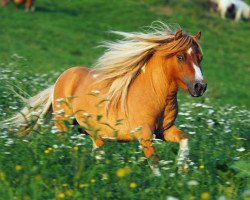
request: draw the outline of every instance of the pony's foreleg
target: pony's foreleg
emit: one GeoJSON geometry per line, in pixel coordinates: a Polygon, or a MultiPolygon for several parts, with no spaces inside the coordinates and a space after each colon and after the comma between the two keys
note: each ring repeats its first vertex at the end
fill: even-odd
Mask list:
{"type": "Polygon", "coordinates": [[[157,155],[156,154],[155,149],[153,146],[153,141],[152,143],[153,138],[153,134],[149,126],[148,125],[144,125],[141,130],[139,134],[134,136],[138,139],[138,140],[143,149],[144,154],[148,161],[149,165],[153,172],[155,176],[160,176],[161,174],[159,168],[159,160],[157,155]]]}
{"type": "Polygon", "coordinates": [[[180,146],[179,148],[178,157],[178,170],[181,171],[186,171],[188,170],[188,166],[186,162],[188,159],[189,154],[188,141],[188,136],[189,135],[185,134],[174,125],[168,129],[164,131],[164,140],[172,142],[178,142],[180,146]]]}

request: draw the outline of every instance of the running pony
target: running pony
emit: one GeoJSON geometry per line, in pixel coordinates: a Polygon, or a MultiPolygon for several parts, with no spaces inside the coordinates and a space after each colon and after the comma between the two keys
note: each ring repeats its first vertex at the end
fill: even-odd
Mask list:
{"type": "MultiPolygon", "coordinates": [[[[37,120],[45,117],[49,112],[53,112],[55,127],[54,131],[63,132],[67,131],[69,124],[78,124],[83,128],[84,132],[92,137],[94,149],[100,147],[104,144],[106,140],[125,141],[138,140],[143,149],[145,155],[155,175],[160,175],[158,164],[158,158],[152,143],[155,136],[165,141],[178,142],[180,146],[178,157],[179,161],[186,161],[188,154],[188,136],[176,127],[174,123],[178,112],[177,105],[177,93],[179,87],[189,92],[191,96],[196,97],[201,96],[205,91],[207,86],[205,82],[201,71],[200,64],[202,60],[202,53],[200,43],[200,32],[193,36],[183,33],[182,30],[174,31],[166,25],[162,24],[160,29],[154,29],[146,33],[136,33],[114,32],[124,38],[116,42],[111,42],[103,43],[107,50],[99,59],[94,68],[90,69],[85,67],[74,67],[67,70],[61,74],[54,85],[28,100],[30,105],[36,112],[38,116],[37,120]]],[[[31,129],[27,122],[31,116],[31,109],[25,108],[18,114],[11,119],[17,124],[22,124],[22,135],[27,134],[31,129]]]]}

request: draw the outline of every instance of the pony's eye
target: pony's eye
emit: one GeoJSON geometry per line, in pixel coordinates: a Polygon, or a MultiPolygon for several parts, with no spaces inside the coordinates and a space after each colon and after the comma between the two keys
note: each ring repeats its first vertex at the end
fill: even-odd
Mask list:
{"type": "Polygon", "coordinates": [[[182,55],[177,55],[177,59],[180,61],[184,61],[184,56],[182,55]]]}

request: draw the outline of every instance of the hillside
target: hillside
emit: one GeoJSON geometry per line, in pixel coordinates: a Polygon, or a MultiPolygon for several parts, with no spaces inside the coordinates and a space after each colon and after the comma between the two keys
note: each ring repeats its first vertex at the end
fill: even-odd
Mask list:
{"type": "Polygon", "coordinates": [[[109,30],[132,31],[139,31],[143,27],[150,25],[154,21],[159,20],[170,23],[177,23],[186,31],[193,34],[198,31],[202,31],[202,43],[204,54],[203,71],[208,82],[208,92],[206,96],[222,104],[231,104],[247,106],[249,109],[250,103],[249,99],[250,95],[248,91],[250,59],[249,52],[250,41],[249,36],[250,24],[246,22],[244,23],[236,23],[231,20],[223,20],[219,18],[217,14],[210,12],[205,1],[177,1],[170,1],[145,0],[136,2],[131,0],[125,1],[111,1],[110,3],[100,0],[90,1],[86,0],[82,1],[65,1],[52,2],[47,0],[37,2],[37,9],[35,13],[24,13],[22,9],[17,9],[12,5],[6,8],[0,8],[0,37],[1,41],[0,50],[0,59],[2,63],[7,63],[10,59],[11,55],[16,54],[25,58],[28,60],[26,70],[39,73],[45,73],[49,71],[62,71],[72,66],[78,65],[91,66],[102,53],[104,49],[96,48],[102,41],[109,40],[113,40],[114,36],[108,33],[109,30]]]}

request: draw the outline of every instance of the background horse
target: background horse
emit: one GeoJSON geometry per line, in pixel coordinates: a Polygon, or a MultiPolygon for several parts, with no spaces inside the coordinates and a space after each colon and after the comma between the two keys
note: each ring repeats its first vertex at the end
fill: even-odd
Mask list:
{"type": "Polygon", "coordinates": [[[241,19],[250,20],[250,6],[245,2],[241,0],[212,0],[217,6],[218,7],[218,11],[223,19],[226,18],[227,14],[232,15],[235,20],[236,21],[240,21],[241,19]]]}
{"type": "Polygon", "coordinates": [[[191,96],[196,97],[200,96],[205,92],[206,88],[200,66],[202,59],[202,53],[199,42],[201,34],[199,31],[194,37],[184,33],[180,30],[176,32],[163,23],[161,28],[155,29],[151,32],[147,33],[134,33],[114,32],[124,37],[124,39],[113,43],[105,43],[104,45],[107,49],[103,56],[100,57],[96,65],[92,70],[84,67],[74,67],[62,73],[54,85],[28,100],[32,110],[26,108],[22,110],[22,114],[18,114],[9,120],[17,124],[22,124],[23,129],[20,134],[24,135],[29,133],[32,127],[28,125],[30,120],[32,111],[36,111],[39,120],[44,117],[48,113],[53,111],[55,123],[55,131],[63,132],[68,130],[68,124],[74,124],[77,122],[83,128],[85,133],[91,136],[95,148],[102,146],[106,140],[125,141],[137,139],[141,145],[151,167],[156,175],[161,175],[158,166],[158,158],[152,143],[154,135],[166,141],[178,142],[180,146],[178,159],[180,164],[187,159],[188,153],[188,137],[174,125],[177,114],[177,92],[179,87],[189,92],[191,96]]]}
{"type": "MultiPolygon", "coordinates": [[[[13,0],[13,1],[16,5],[20,5],[24,4],[25,6],[25,11],[29,11],[29,10],[33,11],[35,10],[34,1],[36,0],[13,0]]],[[[12,0],[2,0],[1,5],[3,6],[7,6],[10,2],[12,0]]]]}

